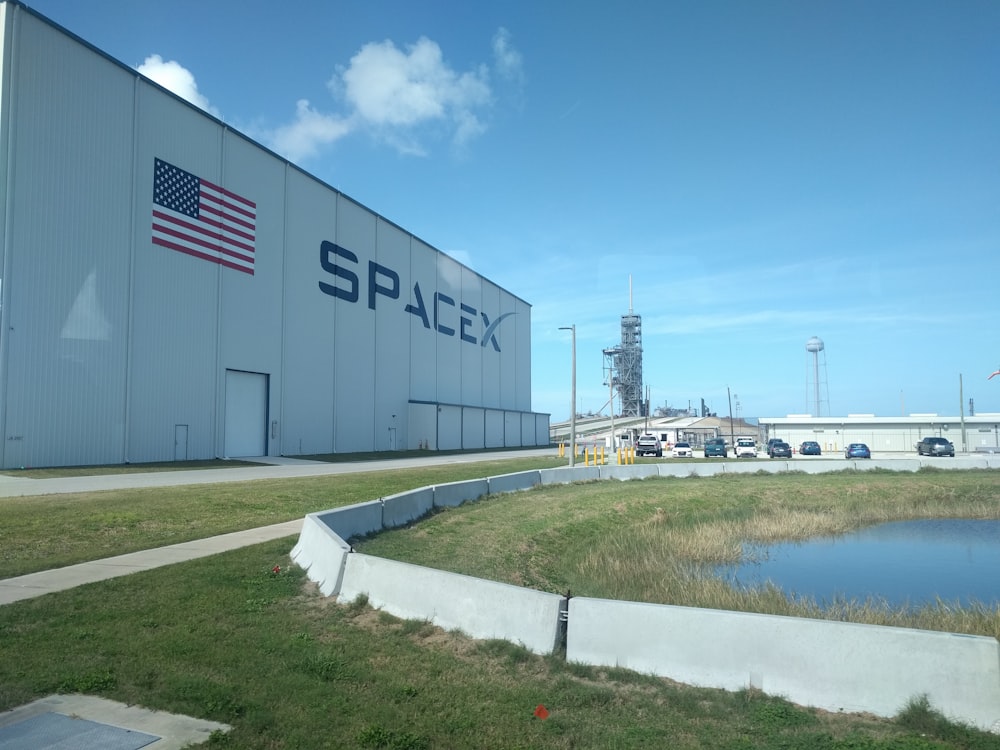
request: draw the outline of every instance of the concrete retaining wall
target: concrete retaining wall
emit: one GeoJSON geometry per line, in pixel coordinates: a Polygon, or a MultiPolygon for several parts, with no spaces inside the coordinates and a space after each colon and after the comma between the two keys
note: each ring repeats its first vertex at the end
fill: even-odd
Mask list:
{"type": "Polygon", "coordinates": [[[541,485],[570,483],[584,481],[593,481],[601,478],[601,467],[593,466],[582,466],[578,467],[561,467],[543,470],[539,472],[541,485]]]}
{"type": "Polygon", "coordinates": [[[474,500],[489,494],[489,483],[487,478],[442,484],[434,486],[434,506],[439,507],[451,507],[460,505],[465,502],[474,500]]]}
{"type": "MultiPolygon", "coordinates": [[[[1000,644],[997,639],[826,621],[583,598],[567,600],[560,596],[350,552],[346,539],[413,522],[436,507],[454,506],[495,493],[526,489],[538,484],[605,479],[639,479],[657,475],[676,476],[788,471],[841,471],[847,469],[898,468],[901,461],[761,461],[679,462],[532,471],[426,487],[378,500],[308,515],[291,556],[327,596],[338,595],[349,601],[364,593],[370,604],[399,617],[426,620],[447,630],[457,629],[475,638],[500,638],[521,644],[536,654],[553,653],[565,626],[568,659],[585,664],[623,667],[695,685],[733,690],[751,687],[803,704],[834,711],[865,711],[888,717],[896,714],[913,698],[925,694],[933,707],[951,718],[1000,733],[1000,644]],[[568,607],[568,622],[559,616],[568,607]]],[[[906,460],[907,470],[917,470],[925,462],[906,460]]],[[[961,468],[940,458],[931,465],[961,468]]]]}
{"type": "Polygon", "coordinates": [[[833,711],[870,712],[883,716],[895,716],[911,698],[925,694],[934,708],[949,716],[985,729],[1000,729],[1000,644],[996,639],[907,629],[723,611],[573,597],[569,603],[567,659],[596,666],[616,666],[667,677],[688,684],[732,690],[754,687],[797,703],[833,711]]]}
{"type": "Polygon", "coordinates": [[[292,549],[291,557],[294,562],[307,571],[308,578],[316,583],[324,596],[333,596],[340,592],[346,557],[350,550],[350,546],[334,532],[319,518],[319,514],[310,514],[305,517],[298,542],[292,549]]]}
{"type": "Polygon", "coordinates": [[[402,526],[411,523],[428,514],[434,508],[434,491],[430,486],[382,498],[382,510],[381,527],[386,529],[402,526]]]}
{"type": "Polygon", "coordinates": [[[601,479],[610,479],[627,480],[648,478],[659,476],[659,469],[657,464],[641,464],[619,465],[610,464],[598,467],[601,479]]]}
{"type": "Polygon", "coordinates": [[[536,470],[506,474],[488,478],[488,489],[490,494],[497,494],[524,490],[533,488],[541,483],[540,476],[540,471],[536,470]]]}
{"type": "Polygon", "coordinates": [[[551,654],[557,645],[560,606],[564,599],[557,595],[361,554],[353,553],[348,556],[340,597],[351,602],[359,595],[366,595],[370,605],[402,618],[425,620],[447,630],[457,629],[474,638],[485,639],[499,638],[520,644],[534,653],[551,654]]]}
{"type": "Polygon", "coordinates": [[[319,521],[325,524],[338,536],[345,541],[355,537],[362,537],[378,531],[382,530],[382,501],[374,500],[346,506],[314,514],[319,521]]]}

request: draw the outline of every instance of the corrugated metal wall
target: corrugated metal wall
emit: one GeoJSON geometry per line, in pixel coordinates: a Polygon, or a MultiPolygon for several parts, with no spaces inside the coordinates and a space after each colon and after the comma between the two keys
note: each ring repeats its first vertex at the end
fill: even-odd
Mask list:
{"type": "Polygon", "coordinates": [[[530,306],[347,197],[307,175],[20,6],[2,4],[4,68],[0,117],[4,146],[3,281],[0,373],[3,467],[173,460],[181,438],[188,458],[224,456],[227,424],[247,424],[226,416],[226,370],[261,374],[268,384],[266,414],[259,426],[269,452],[292,455],[415,448],[428,426],[423,420],[410,431],[411,400],[447,404],[446,416],[457,406],[497,409],[463,426],[462,418],[439,421],[433,440],[445,446],[476,443],[513,445],[533,444],[519,412],[530,412],[530,306]],[[255,203],[253,274],[152,243],[154,163],[159,159],[255,203]]]}

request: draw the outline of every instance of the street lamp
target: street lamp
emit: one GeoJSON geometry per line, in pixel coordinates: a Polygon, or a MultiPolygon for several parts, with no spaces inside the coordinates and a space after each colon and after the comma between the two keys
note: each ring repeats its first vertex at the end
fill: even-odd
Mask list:
{"type": "Polygon", "coordinates": [[[572,363],[571,408],[571,426],[570,455],[569,464],[571,468],[575,465],[576,447],[576,347],[575,324],[568,327],[560,327],[559,330],[570,330],[572,333],[572,363]]]}

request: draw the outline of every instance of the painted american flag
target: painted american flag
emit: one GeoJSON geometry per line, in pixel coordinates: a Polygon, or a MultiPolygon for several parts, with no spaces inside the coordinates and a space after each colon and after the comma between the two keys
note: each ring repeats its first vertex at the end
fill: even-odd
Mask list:
{"type": "Polygon", "coordinates": [[[152,221],[152,240],[154,244],[254,275],[256,207],[255,203],[157,158],[154,163],[152,221]]]}

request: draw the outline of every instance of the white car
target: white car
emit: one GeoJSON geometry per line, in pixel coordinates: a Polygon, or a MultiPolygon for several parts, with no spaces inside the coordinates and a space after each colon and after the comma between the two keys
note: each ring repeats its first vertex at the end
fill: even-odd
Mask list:
{"type": "Polygon", "coordinates": [[[685,442],[678,442],[673,446],[672,455],[675,458],[687,457],[688,458],[693,457],[692,449],[689,443],[685,442]]]}
{"type": "Polygon", "coordinates": [[[736,442],[735,454],[737,458],[749,457],[753,458],[757,458],[757,450],[755,441],[750,438],[738,438],[736,442]]]}

